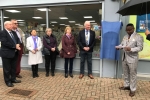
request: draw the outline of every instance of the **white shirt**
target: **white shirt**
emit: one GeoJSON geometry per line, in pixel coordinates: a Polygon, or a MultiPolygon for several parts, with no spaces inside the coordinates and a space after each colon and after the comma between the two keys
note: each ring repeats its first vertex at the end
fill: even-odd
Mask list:
{"type": "Polygon", "coordinates": [[[17,28],[16,30],[13,30],[16,32],[19,39],[22,44],[22,39],[20,34],[17,28]]]}

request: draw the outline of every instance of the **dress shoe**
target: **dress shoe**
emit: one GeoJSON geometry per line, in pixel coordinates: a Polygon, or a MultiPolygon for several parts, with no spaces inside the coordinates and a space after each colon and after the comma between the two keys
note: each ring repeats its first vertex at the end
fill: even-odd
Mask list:
{"type": "Polygon", "coordinates": [[[130,87],[119,87],[120,90],[130,90],[130,87]]]}
{"type": "Polygon", "coordinates": [[[65,78],[68,78],[68,74],[65,74],[65,78]]]}
{"type": "Polygon", "coordinates": [[[20,75],[15,76],[18,78],[22,78],[22,76],[20,75]]]}
{"type": "Polygon", "coordinates": [[[79,79],[81,79],[85,76],[83,74],[80,74],[79,79]]]}
{"type": "Polygon", "coordinates": [[[129,96],[133,97],[134,95],[135,97],[135,91],[130,91],[129,96]]]}
{"type": "Polygon", "coordinates": [[[51,73],[51,76],[55,76],[55,74],[53,73],[51,73]]]}
{"type": "Polygon", "coordinates": [[[95,79],[94,78],[91,74],[87,76],[91,79],[95,79]]]}
{"type": "Polygon", "coordinates": [[[5,84],[9,87],[13,87],[14,85],[10,82],[5,84]]]}
{"type": "Polygon", "coordinates": [[[46,73],[46,77],[50,76],[49,75],[49,73],[46,73]]]}
{"type": "Polygon", "coordinates": [[[73,78],[73,74],[71,73],[68,75],[73,78]]]}
{"type": "Polygon", "coordinates": [[[37,74],[35,74],[35,77],[39,77],[39,75],[37,74]]]}
{"type": "Polygon", "coordinates": [[[21,80],[13,80],[12,83],[21,83],[21,80]]]}

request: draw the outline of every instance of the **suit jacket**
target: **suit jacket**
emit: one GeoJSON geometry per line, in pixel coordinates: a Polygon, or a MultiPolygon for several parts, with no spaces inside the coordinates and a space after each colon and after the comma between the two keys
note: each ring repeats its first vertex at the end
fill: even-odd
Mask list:
{"type": "Polygon", "coordinates": [[[78,44],[81,52],[82,51],[86,51],[82,49],[85,47],[88,47],[91,49],[87,52],[93,52],[93,48],[95,44],[95,32],[91,30],[90,29],[90,34],[89,45],[87,46],[86,44],[85,33],[85,29],[84,29],[79,32],[78,40],[78,44]]]}
{"type": "Polygon", "coordinates": [[[138,52],[142,51],[143,49],[143,37],[140,35],[134,32],[131,36],[130,39],[128,39],[128,35],[125,35],[121,44],[119,45],[125,47],[126,47],[126,46],[131,48],[131,51],[127,51],[123,50],[124,51],[123,54],[122,59],[123,61],[126,57],[127,62],[132,63],[136,63],[138,60],[138,52]]]}
{"type": "MultiPolygon", "coordinates": [[[[9,34],[6,30],[5,28],[4,30],[0,32],[1,47],[1,57],[9,58],[13,58],[14,57],[16,52],[17,52],[16,47],[16,45],[13,40],[9,34]]],[[[11,31],[14,36],[15,39],[17,44],[20,44],[20,41],[17,35],[14,31],[11,31]]]]}

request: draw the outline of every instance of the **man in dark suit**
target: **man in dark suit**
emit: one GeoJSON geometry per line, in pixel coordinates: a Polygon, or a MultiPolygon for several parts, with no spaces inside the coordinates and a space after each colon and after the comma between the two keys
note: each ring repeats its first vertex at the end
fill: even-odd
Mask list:
{"type": "Polygon", "coordinates": [[[19,44],[20,42],[18,37],[14,31],[12,31],[12,23],[9,21],[5,21],[4,26],[5,29],[4,30],[0,32],[1,48],[1,52],[2,62],[3,70],[4,78],[5,82],[8,87],[12,87],[15,86],[11,83],[18,83],[22,82],[20,80],[16,80],[16,65],[18,50],[21,50],[19,44]]]}
{"type": "Polygon", "coordinates": [[[80,61],[80,74],[79,79],[82,79],[84,76],[84,67],[85,59],[87,59],[88,71],[88,75],[91,79],[95,79],[94,78],[92,75],[92,56],[93,48],[95,44],[95,32],[91,30],[90,31],[91,27],[89,20],[88,22],[87,20],[84,24],[85,29],[84,29],[79,32],[78,43],[80,50],[80,58],[81,56],[80,61]]]}

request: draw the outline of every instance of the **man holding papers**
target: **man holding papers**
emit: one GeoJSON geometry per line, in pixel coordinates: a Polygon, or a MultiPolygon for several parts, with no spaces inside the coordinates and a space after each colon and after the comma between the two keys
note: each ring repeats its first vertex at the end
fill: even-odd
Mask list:
{"type": "Polygon", "coordinates": [[[138,52],[142,51],[143,47],[143,37],[135,32],[134,29],[134,25],[132,24],[128,24],[126,27],[126,31],[128,34],[124,36],[124,37],[120,45],[115,47],[117,48],[115,49],[123,49],[124,53],[123,51],[122,61],[124,77],[124,86],[119,88],[119,89],[124,90],[130,90],[129,96],[131,96],[131,97],[135,95],[136,87],[136,82],[137,84],[136,80],[137,74],[138,56],[138,52]]]}

